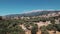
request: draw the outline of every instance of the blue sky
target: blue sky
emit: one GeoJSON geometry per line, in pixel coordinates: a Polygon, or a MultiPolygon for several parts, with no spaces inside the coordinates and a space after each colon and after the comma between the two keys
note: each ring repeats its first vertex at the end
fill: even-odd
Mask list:
{"type": "Polygon", "coordinates": [[[4,15],[13,14],[20,14],[26,12],[28,12],[32,10],[36,10],[41,9],[39,10],[43,9],[45,10],[48,9],[53,9],[57,10],[60,9],[60,0],[0,0],[0,15],[4,15]]]}

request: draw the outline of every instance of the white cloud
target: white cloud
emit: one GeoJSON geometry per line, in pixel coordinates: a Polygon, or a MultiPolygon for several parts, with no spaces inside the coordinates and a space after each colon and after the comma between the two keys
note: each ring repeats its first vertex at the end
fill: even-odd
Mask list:
{"type": "MultiPolygon", "coordinates": [[[[46,11],[55,11],[55,9],[39,9],[35,10],[24,10],[24,13],[28,13],[35,12],[46,11]]],[[[59,8],[58,10],[60,10],[59,8]]]]}
{"type": "Polygon", "coordinates": [[[24,10],[24,13],[29,13],[33,12],[44,11],[39,9],[38,9],[36,10],[24,10]]]}

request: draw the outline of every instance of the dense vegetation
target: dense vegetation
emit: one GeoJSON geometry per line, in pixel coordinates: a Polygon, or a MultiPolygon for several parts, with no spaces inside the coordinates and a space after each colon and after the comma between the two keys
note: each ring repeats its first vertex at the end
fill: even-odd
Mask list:
{"type": "Polygon", "coordinates": [[[14,20],[6,20],[2,19],[1,15],[0,17],[0,34],[25,34],[25,30],[24,30],[18,25],[23,24],[24,24],[27,29],[30,30],[31,30],[31,34],[36,34],[37,30],[38,32],[38,28],[37,24],[34,24],[34,22],[38,22],[41,21],[46,22],[47,21],[51,21],[52,24],[50,24],[47,26],[41,26],[40,31],[41,29],[41,34],[50,34],[47,32],[53,30],[56,32],[53,33],[56,33],[57,30],[58,31],[60,32],[60,22],[59,24],[55,24],[55,19],[59,19],[60,17],[60,16],[51,17],[47,18],[43,18],[42,16],[42,18],[38,17],[36,18],[26,19],[14,20]],[[32,27],[33,25],[32,29],[27,28],[31,25],[32,27]]]}

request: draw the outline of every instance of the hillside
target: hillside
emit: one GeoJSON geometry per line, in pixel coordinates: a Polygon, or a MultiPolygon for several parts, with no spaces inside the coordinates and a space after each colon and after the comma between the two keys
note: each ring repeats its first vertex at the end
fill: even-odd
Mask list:
{"type": "Polygon", "coordinates": [[[0,16],[0,32],[1,34],[60,34],[60,11],[37,11],[37,12],[32,12],[32,13],[25,13],[25,14],[14,14],[14,15],[7,15],[6,19],[8,19],[8,20],[2,19],[2,16],[0,16]],[[15,18],[16,16],[20,16],[20,17],[24,15],[28,15],[29,16],[31,15],[32,17],[30,17],[30,19],[27,19],[27,17],[25,17],[25,19],[19,19],[19,18],[18,19],[13,19],[13,18],[15,18]],[[45,14],[48,16],[49,16],[48,14],[50,13],[51,14],[51,13],[55,15],[48,18],[45,17],[36,17],[42,15],[44,16],[45,14]],[[35,16],[35,18],[32,18],[33,17],[32,14],[35,14],[34,16],[35,16]],[[8,19],[9,18],[13,17],[12,19],[8,19]],[[58,14],[57,12],[59,12],[58,14]],[[38,15],[36,15],[37,13],[38,15]],[[39,13],[39,14],[38,13],[39,13]],[[28,14],[29,14],[29,15],[28,14]]]}

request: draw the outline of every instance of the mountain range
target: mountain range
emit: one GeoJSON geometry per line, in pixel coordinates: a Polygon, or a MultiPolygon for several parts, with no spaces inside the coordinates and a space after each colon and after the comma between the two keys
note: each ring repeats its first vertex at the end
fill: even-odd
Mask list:
{"type": "Polygon", "coordinates": [[[15,14],[5,15],[6,19],[8,17],[9,18],[18,16],[19,17],[23,17],[21,16],[27,17],[31,17],[35,16],[46,15],[50,13],[51,14],[52,13],[56,13],[60,12],[60,11],[37,11],[28,13],[19,14],[15,14]]]}

